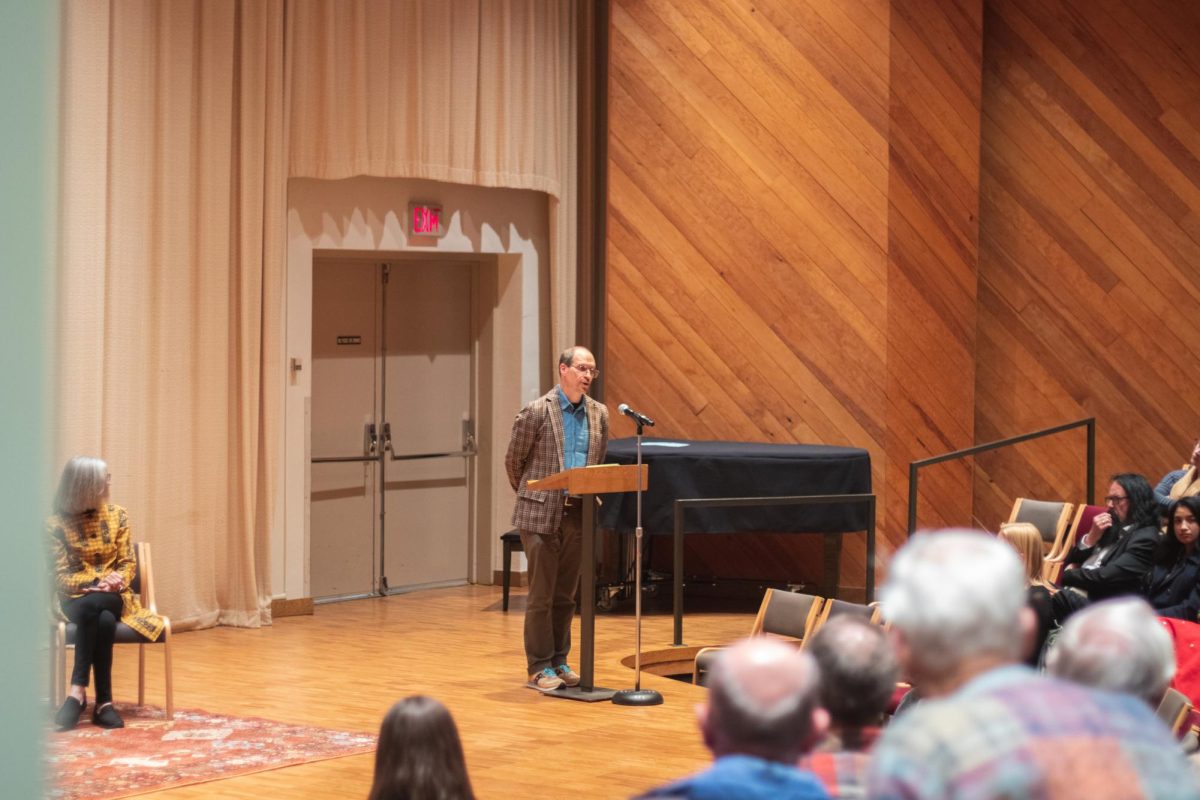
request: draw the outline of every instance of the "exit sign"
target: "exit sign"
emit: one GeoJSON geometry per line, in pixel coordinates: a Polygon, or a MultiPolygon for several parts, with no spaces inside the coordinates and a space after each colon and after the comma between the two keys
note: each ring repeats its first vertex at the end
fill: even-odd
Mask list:
{"type": "Polygon", "coordinates": [[[415,202],[409,204],[408,223],[410,236],[442,237],[445,233],[445,226],[443,216],[443,210],[441,206],[427,203],[415,202]]]}

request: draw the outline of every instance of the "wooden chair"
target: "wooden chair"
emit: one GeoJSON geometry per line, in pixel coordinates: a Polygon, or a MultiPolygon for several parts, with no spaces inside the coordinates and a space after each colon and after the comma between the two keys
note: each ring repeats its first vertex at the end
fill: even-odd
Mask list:
{"type": "Polygon", "coordinates": [[[1175,689],[1169,687],[1157,709],[1157,715],[1170,729],[1177,739],[1186,735],[1185,723],[1189,718],[1193,708],[1187,696],[1175,689]]]}
{"type": "Polygon", "coordinates": [[[1054,501],[1041,501],[1024,498],[1016,498],[1008,523],[1021,522],[1030,523],[1037,527],[1042,536],[1044,556],[1050,557],[1057,554],[1068,526],[1074,506],[1069,503],[1054,501]]]}
{"type": "Polygon", "coordinates": [[[1105,507],[1085,504],[1080,504],[1075,512],[1073,520],[1056,551],[1045,559],[1043,567],[1043,579],[1054,585],[1060,584],[1066,556],[1075,545],[1081,531],[1090,530],[1092,522],[1096,515],[1105,511],[1105,507]]]}
{"type": "MultiPolygon", "coordinates": [[[[816,627],[825,603],[824,598],[814,595],[767,589],[749,635],[754,636],[767,634],[794,639],[802,647],[816,627]]],[[[693,684],[702,685],[702,676],[706,674],[716,656],[723,647],[704,647],[696,654],[693,671],[693,684]]]]}
{"type": "Polygon", "coordinates": [[[872,624],[882,624],[880,607],[877,603],[865,604],[854,603],[833,598],[826,602],[819,618],[811,633],[815,633],[832,617],[843,615],[851,615],[856,616],[872,624]]]}
{"type": "MultiPolygon", "coordinates": [[[[138,706],[145,705],[145,651],[147,647],[161,646],[164,654],[166,707],[166,719],[173,719],[173,693],[170,619],[163,617],[165,625],[163,632],[157,641],[150,642],[139,633],[123,623],[118,622],[115,641],[115,645],[134,644],[139,646],[138,665],[138,706]]],[[[68,679],[66,656],[67,649],[75,646],[76,624],[57,620],[52,631],[51,666],[53,705],[58,706],[65,698],[65,685],[68,679]]],[[[141,605],[157,614],[150,545],[143,542],[135,544],[136,567],[130,589],[140,596],[141,605]]]]}

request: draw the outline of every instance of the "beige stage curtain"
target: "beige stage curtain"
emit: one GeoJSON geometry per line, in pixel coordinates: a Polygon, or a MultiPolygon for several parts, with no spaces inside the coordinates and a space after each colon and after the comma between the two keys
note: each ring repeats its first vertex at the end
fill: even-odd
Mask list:
{"type": "Polygon", "coordinates": [[[572,343],[575,323],[575,199],[573,195],[575,139],[574,96],[575,2],[564,0],[294,0],[287,5],[289,176],[338,179],[362,175],[431,179],[449,182],[542,191],[551,196],[551,349],[556,351],[572,343]]]}
{"type": "Polygon", "coordinates": [[[74,453],[106,457],[114,474],[113,501],[128,507],[135,537],[153,543],[159,604],[180,628],[225,624],[255,626],[269,621],[269,529],[277,466],[277,426],[283,375],[280,350],[286,154],[283,133],[283,0],[72,1],[63,5],[60,213],[60,273],[58,277],[56,451],[59,463],[74,453]]]}
{"type": "Polygon", "coordinates": [[[574,4],[563,0],[345,0],[74,0],[63,5],[60,261],[56,331],[58,359],[55,452],[59,464],[75,453],[106,457],[114,473],[114,501],[128,507],[136,536],[154,544],[161,604],[179,629],[216,624],[253,626],[269,622],[269,539],[277,493],[285,372],[281,345],[287,177],[412,177],[547,192],[551,199],[552,345],[570,344],[574,327],[575,196],[564,188],[574,177],[574,4]]]}

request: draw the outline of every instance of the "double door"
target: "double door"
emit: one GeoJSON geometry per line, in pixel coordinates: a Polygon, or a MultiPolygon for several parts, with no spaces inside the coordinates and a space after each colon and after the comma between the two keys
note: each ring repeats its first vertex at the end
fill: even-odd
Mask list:
{"type": "Polygon", "coordinates": [[[310,588],[313,598],[330,600],[467,582],[470,551],[470,499],[475,447],[473,420],[473,263],[316,259],[314,263],[310,493],[310,588]]]}

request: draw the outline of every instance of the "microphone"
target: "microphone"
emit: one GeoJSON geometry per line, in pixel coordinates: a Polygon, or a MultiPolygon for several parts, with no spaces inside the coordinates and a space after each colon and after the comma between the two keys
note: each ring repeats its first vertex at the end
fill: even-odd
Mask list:
{"type": "Polygon", "coordinates": [[[617,407],[620,413],[630,417],[643,426],[652,427],[656,424],[653,420],[629,407],[627,404],[622,403],[617,407]]]}

